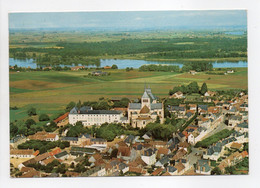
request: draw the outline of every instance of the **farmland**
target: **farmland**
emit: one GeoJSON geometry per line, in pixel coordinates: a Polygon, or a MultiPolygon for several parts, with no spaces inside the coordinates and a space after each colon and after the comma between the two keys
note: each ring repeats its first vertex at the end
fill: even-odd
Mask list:
{"type": "Polygon", "coordinates": [[[97,100],[101,97],[109,98],[116,97],[127,97],[132,99],[140,97],[143,91],[144,83],[149,84],[153,90],[155,95],[161,98],[167,97],[169,90],[178,85],[183,84],[187,84],[193,81],[197,81],[200,87],[204,81],[206,82],[210,90],[243,89],[247,89],[247,68],[237,68],[235,73],[226,75],[209,75],[204,72],[199,73],[195,75],[191,75],[188,73],[156,72],[140,72],[135,70],[128,72],[124,70],[108,70],[111,74],[108,76],[89,76],[90,70],[74,71],[58,71],[22,72],[10,72],[10,107],[17,106],[19,110],[10,110],[10,115],[11,121],[17,119],[24,119],[27,115],[27,110],[31,107],[35,107],[39,113],[46,113],[50,115],[56,114],[62,112],[67,104],[71,101],[92,101],[97,100]]]}

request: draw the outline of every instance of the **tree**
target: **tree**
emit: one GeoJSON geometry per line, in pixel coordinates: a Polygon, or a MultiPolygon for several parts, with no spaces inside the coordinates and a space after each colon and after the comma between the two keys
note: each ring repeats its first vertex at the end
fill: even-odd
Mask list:
{"type": "Polygon", "coordinates": [[[189,88],[187,89],[189,93],[199,93],[199,87],[196,81],[191,82],[187,87],[189,88]]]}
{"type": "Polygon", "coordinates": [[[32,119],[27,119],[25,123],[26,126],[29,130],[31,126],[31,125],[35,125],[37,123],[32,119]]]}
{"type": "Polygon", "coordinates": [[[37,115],[36,110],[36,109],[32,107],[33,108],[28,109],[27,114],[30,116],[37,115]]]}
{"type": "Polygon", "coordinates": [[[116,148],[112,150],[111,154],[111,158],[117,158],[118,148],[117,150],[116,148]]]}
{"type": "Polygon", "coordinates": [[[10,131],[11,137],[16,135],[18,131],[18,127],[12,123],[10,123],[10,131]]]}
{"type": "Polygon", "coordinates": [[[211,171],[211,175],[221,175],[221,169],[220,171],[219,167],[216,167],[211,171]]]}
{"type": "Polygon", "coordinates": [[[201,88],[200,92],[203,96],[208,90],[206,83],[204,82],[201,88]]]}
{"type": "Polygon", "coordinates": [[[70,165],[70,168],[74,168],[75,166],[74,162],[73,161],[70,165]]]}
{"type": "Polygon", "coordinates": [[[114,64],[113,64],[111,68],[114,69],[118,69],[118,66],[114,64]]]}
{"type": "Polygon", "coordinates": [[[158,115],[157,116],[155,123],[160,123],[160,119],[158,115]]]}
{"type": "Polygon", "coordinates": [[[70,102],[66,107],[66,111],[69,111],[76,106],[76,103],[74,102],[70,102]]]}
{"type": "Polygon", "coordinates": [[[46,114],[41,114],[39,117],[39,121],[46,121],[50,120],[49,116],[46,114]]]}

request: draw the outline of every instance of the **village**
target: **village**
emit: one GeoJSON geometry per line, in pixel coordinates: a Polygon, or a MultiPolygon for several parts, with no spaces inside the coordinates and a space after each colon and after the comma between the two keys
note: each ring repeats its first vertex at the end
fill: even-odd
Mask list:
{"type": "Polygon", "coordinates": [[[230,99],[224,97],[216,91],[206,90],[200,97],[200,103],[193,102],[187,103],[188,94],[178,91],[170,95],[167,99],[181,100],[181,104],[175,105],[166,104],[152,93],[152,88],[145,85],[143,95],[139,101],[130,101],[127,108],[116,108],[108,110],[95,110],[90,106],[72,107],[70,111],[57,118],[51,123],[59,128],[52,131],[41,130],[29,136],[17,135],[10,140],[10,165],[11,177],[25,178],[30,177],[76,177],[99,176],[161,176],[184,175],[209,175],[232,174],[248,174],[248,95],[244,91],[239,92],[230,99]],[[167,139],[156,139],[153,132],[148,131],[138,135],[126,134],[117,135],[111,141],[98,137],[94,134],[83,132],[77,137],[68,135],[68,129],[65,125],[79,126],[90,129],[94,126],[103,126],[116,123],[118,126],[129,127],[134,130],[144,130],[148,126],[154,123],[164,126],[167,119],[165,111],[182,123],[167,139]],[[45,150],[35,145],[40,143],[49,147],[45,150]]]}

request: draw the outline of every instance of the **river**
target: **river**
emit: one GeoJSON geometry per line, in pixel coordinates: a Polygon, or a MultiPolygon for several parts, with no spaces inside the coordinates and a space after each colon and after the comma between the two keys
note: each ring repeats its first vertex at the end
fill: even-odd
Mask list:
{"type": "MultiPolygon", "coordinates": [[[[147,64],[153,64],[172,65],[178,65],[181,69],[183,65],[182,63],[174,62],[169,62],[153,61],[125,59],[101,59],[100,62],[100,67],[108,66],[112,66],[113,64],[117,65],[119,69],[124,69],[127,67],[139,68],[141,66],[147,64]]],[[[20,59],[9,58],[9,65],[12,66],[17,65],[18,67],[35,68],[40,67],[35,63],[34,63],[33,59],[20,60],[20,59]]],[[[240,61],[236,62],[213,62],[213,68],[231,68],[231,67],[235,68],[244,67],[248,67],[248,63],[245,61],[240,61]]],[[[59,64],[62,67],[66,66],[70,67],[75,66],[74,64],[70,65],[59,64]]],[[[84,65],[87,67],[97,67],[94,65],[84,65]]]]}

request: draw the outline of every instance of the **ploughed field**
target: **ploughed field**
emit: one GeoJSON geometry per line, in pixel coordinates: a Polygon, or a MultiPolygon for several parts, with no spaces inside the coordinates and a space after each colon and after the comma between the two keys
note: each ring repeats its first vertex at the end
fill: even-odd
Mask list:
{"type": "Polygon", "coordinates": [[[137,70],[127,72],[124,70],[103,70],[112,74],[105,76],[89,76],[90,70],[74,71],[49,71],[27,72],[10,72],[10,107],[18,106],[19,110],[10,110],[10,120],[21,119],[28,116],[26,112],[30,107],[36,107],[38,114],[42,113],[53,114],[62,112],[70,101],[93,101],[97,100],[101,97],[110,98],[117,97],[140,98],[143,92],[145,82],[150,85],[154,94],[159,97],[167,97],[169,90],[178,85],[187,84],[193,81],[197,81],[200,87],[204,81],[210,90],[223,89],[223,90],[235,88],[247,89],[247,68],[236,68],[236,73],[225,75],[209,75],[203,72],[196,75],[191,75],[187,73],[157,72],[140,72],[137,70]]]}

